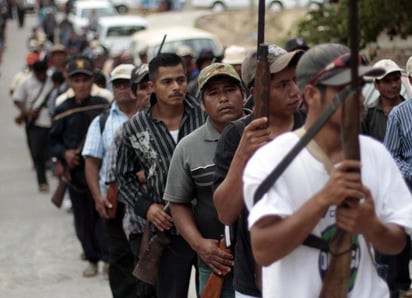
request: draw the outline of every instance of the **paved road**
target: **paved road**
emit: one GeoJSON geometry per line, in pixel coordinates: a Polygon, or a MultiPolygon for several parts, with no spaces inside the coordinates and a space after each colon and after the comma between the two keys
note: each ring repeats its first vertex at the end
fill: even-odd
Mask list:
{"type": "MultiPolygon", "coordinates": [[[[87,279],[82,277],[81,273],[86,264],[79,259],[81,249],[73,229],[73,219],[71,214],[56,208],[50,203],[50,194],[41,194],[37,192],[37,186],[35,180],[35,174],[30,161],[24,135],[23,128],[15,125],[13,120],[17,112],[8,94],[8,90],[12,77],[24,65],[24,58],[27,53],[25,42],[31,28],[35,22],[34,16],[28,16],[25,28],[18,29],[16,19],[9,23],[7,34],[7,46],[1,67],[0,88],[0,139],[0,207],[0,297],[15,298],[71,298],[75,297],[100,298],[107,298],[112,296],[107,281],[101,273],[96,277],[87,279]]],[[[51,190],[55,188],[57,179],[50,177],[51,190]]],[[[189,297],[194,297],[192,285],[189,297]]]]}

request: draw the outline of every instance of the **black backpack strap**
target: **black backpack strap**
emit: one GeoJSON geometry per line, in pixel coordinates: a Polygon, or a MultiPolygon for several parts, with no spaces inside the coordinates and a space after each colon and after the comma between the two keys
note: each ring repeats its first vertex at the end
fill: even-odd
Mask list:
{"type": "Polygon", "coordinates": [[[109,107],[102,112],[99,117],[100,117],[99,119],[100,133],[102,134],[104,130],[108,117],[110,113],[110,107],[109,107]]]}
{"type": "Polygon", "coordinates": [[[311,234],[303,241],[302,245],[308,246],[309,247],[318,249],[325,252],[329,252],[329,246],[327,241],[319,237],[312,234],[311,234]]]}

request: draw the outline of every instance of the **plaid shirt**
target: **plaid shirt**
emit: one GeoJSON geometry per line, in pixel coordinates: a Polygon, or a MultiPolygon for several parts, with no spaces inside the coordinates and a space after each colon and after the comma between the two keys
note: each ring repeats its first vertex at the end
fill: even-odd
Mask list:
{"type": "Polygon", "coordinates": [[[111,107],[104,128],[103,132],[101,132],[100,123],[100,116],[96,117],[89,126],[86,139],[82,153],[83,157],[94,157],[102,160],[102,164],[99,173],[99,179],[100,189],[103,195],[106,195],[108,186],[105,183],[108,156],[107,153],[110,147],[117,129],[125,122],[128,120],[127,115],[120,110],[116,102],[111,107]]]}
{"type": "MultiPolygon", "coordinates": [[[[170,161],[176,144],[164,123],[151,117],[152,107],[135,115],[130,121],[125,124],[118,152],[117,161],[118,185],[121,197],[126,205],[130,205],[139,216],[146,218],[147,211],[151,204],[156,203],[164,204],[162,199],[170,161]],[[136,173],[143,168],[147,182],[146,187],[144,187],[136,180],[136,173]]],[[[206,117],[199,104],[193,97],[187,95],[184,104],[184,112],[180,124],[178,137],[178,141],[204,123],[206,117]]],[[[154,93],[151,98],[154,105],[156,99],[154,93]]]]}

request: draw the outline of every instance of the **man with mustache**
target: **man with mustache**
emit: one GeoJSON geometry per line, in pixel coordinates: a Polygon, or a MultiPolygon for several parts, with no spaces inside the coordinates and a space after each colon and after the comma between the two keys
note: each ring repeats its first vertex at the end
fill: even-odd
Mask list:
{"type": "MultiPolygon", "coordinates": [[[[219,275],[232,271],[233,261],[233,255],[219,248],[219,240],[224,233],[224,225],[218,220],[217,212],[213,204],[213,192],[212,188],[215,166],[213,160],[218,140],[223,129],[228,122],[238,119],[243,116],[243,102],[245,95],[241,79],[232,65],[220,63],[214,63],[202,70],[198,77],[201,105],[208,115],[206,123],[186,137],[178,144],[172,158],[163,199],[170,202],[172,216],[177,229],[192,248],[198,254],[199,286],[199,294],[201,296],[209,277],[214,272],[219,275]],[[196,204],[192,208],[192,203],[196,200],[196,204]]],[[[234,297],[233,284],[233,275],[229,274],[225,279],[220,297],[234,297]]]]}
{"type": "Polygon", "coordinates": [[[163,193],[170,161],[177,143],[185,136],[205,122],[205,115],[200,106],[194,98],[186,94],[187,82],[185,69],[181,58],[175,54],[163,53],[152,59],[149,64],[149,77],[153,92],[150,101],[149,108],[137,114],[129,121],[124,126],[117,157],[118,186],[120,193],[120,199],[124,198],[124,203],[134,209],[136,214],[148,220],[156,230],[170,234],[171,242],[162,255],[157,280],[157,297],[174,297],[179,298],[187,296],[192,265],[196,263],[196,254],[181,236],[177,235],[172,218],[164,209],[163,193]],[[145,185],[140,184],[135,175],[142,169],[147,180],[145,185]]]}

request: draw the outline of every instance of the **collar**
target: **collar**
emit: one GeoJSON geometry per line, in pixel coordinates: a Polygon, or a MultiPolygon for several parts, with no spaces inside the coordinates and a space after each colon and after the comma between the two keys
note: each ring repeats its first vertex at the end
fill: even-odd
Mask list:
{"type": "Polygon", "coordinates": [[[204,127],[204,131],[203,136],[206,141],[215,142],[217,142],[219,139],[221,134],[216,129],[213,125],[212,122],[209,117],[208,117],[203,127],[204,127]]]}

